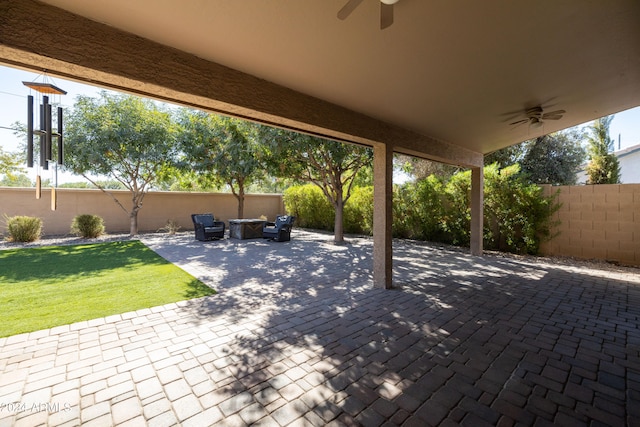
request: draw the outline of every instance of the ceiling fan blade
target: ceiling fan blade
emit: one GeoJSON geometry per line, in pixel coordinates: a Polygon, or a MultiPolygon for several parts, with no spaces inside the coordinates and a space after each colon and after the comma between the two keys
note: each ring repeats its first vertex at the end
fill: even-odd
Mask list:
{"type": "Polygon", "coordinates": [[[561,115],[545,115],[541,118],[544,120],[557,120],[562,119],[563,116],[561,115]]]}
{"type": "Polygon", "coordinates": [[[339,11],[337,15],[338,18],[342,20],[346,19],[364,0],[349,0],[339,11]]]}
{"type": "Polygon", "coordinates": [[[380,30],[387,28],[393,24],[394,18],[393,4],[386,4],[381,1],[380,18],[380,30]]]}
{"type": "Polygon", "coordinates": [[[564,110],[555,110],[557,111],[548,112],[543,114],[543,118],[547,118],[551,116],[562,116],[562,115],[567,112],[564,110]]]}
{"type": "Polygon", "coordinates": [[[510,123],[510,125],[519,125],[525,123],[529,121],[528,117],[527,119],[523,119],[510,123]]]}

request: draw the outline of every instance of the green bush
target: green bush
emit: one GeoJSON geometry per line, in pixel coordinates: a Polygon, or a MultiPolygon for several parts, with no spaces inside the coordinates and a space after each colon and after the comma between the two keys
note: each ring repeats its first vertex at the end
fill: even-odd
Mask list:
{"type": "Polygon", "coordinates": [[[42,227],[42,221],[40,218],[24,216],[15,216],[6,218],[7,231],[9,232],[8,240],[14,242],[32,242],[37,240],[41,237],[42,227]]]}
{"type": "MultiPolygon", "coordinates": [[[[483,235],[485,248],[511,252],[537,254],[541,242],[551,237],[555,223],[551,218],[558,209],[557,196],[543,197],[541,188],[537,185],[528,183],[522,176],[518,165],[511,166],[500,170],[497,165],[486,166],[484,173],[484,226],[483,235]]],[[[454,174],[446,183],[433,176],[415,183],[407,183],[394,189],[394,236],[466,246],[470,244],[470,209],[471,175],[470,170],[454,174]]]]}
{"type": "Polygon", "coordinates": [[[95,238],[105,233],[105,229],[103,220],[99,215],[84,214],[76,216],[73,220],[71,226],[71,232],[83,238],[95,238]]]}
{"type": "Polygon", "coordinates": [[[334,231],[335,212],[333,207],[327,199],[320,188],[312,184],[290,187],[283,193],[285,208],[287,213],[296,217],[296,226],[307,228],[334,231]]]}
{"type": "MultiPolygon", "coordinates": [[[[557,195],[545,198],[540,187],[525,180],[517,164],[500,170],[496,164],[484,168],[484,248],[519,253],[537,254],[541,242],[552,237],[554,222],[551,217],[558,210],[557,195]]],[[[393,188],[393,233],[395,237],[416,239],[465,246],[470,245],[471,214],[470,209],[471,171],[455,173],[447,181],[433,175],[416,183],[408,182],[393,188]]],[[[329,230],[333,230],[335,214],[333,208],[319,188],[312,184],[291,187],[285,191],[284,198],[287,212],[297,217],[296,223],[302,227],[329,230]]],[[[372,234],[373,214],[373,186],[353,187],[351,196],[344,208],[344,229],[346,233],[372,234]]]]}
{"type": "Polygon", "coordinates": [[[545,198],[542,194],[542,188],[535,184],[528,183],[520,173],[520,166],[516,164],[500,170],[497,165],[493,164],[485,168],[485,195],[484,200],[485,210],[484,233],[484,243],[487,248],[519,253],[537,254],[542,241],[549,239],[552,235],[552,230],[555,224],[551,219],[553,214],[561,207],[556,201],[557,195],[545,198]]]}
{"type": "MultiPolygon", "coordinates": [[[[335,210],[320,188],[312,184],[289,187],[284,193],[284,202],[287,213],[296,216],[296,225],[306,228],[334,231],[335,222],[335,210]]],[[[343,210],[343,224],[345,233],[364,234],[371,234],[373,219],[373,186],[368,186],[353,188],[351,195],[343,210]]]]}
{"type": "Polygon", "coordinates": [[[432,175],[415,183],[410,182],[394,187],[393,226],[394,237],[451,243],[451,237],[447,231],[447,212],[445,208],[448,200],[445,190],[445,184],[441,178],[432,175]]]}
{"type": "Polygon", "coordinates": [[[344,207],[343,215],[344,227],[344,232],[349,233],[371,235],[373,224],[373,186],[365,186],[352,188],[351,195],[344,207]]]}
{"type": "Polygon", "coordinates": [[[465,171],[454,174],[445,185],[444,190],[445,195],[444,208],[444,217],[442,220],[442,226],[448,238],[444,243],[448,243],[461,246],[468,246],[470,242],[471,212],[470,205],[471,183],[471,171],[465,171]]]}

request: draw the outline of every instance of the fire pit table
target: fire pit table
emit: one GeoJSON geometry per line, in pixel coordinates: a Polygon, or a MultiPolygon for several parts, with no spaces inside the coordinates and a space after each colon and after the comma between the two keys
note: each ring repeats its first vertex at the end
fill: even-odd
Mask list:
{"type": "Polygon", "coordinates": [[[256,219],[229,219],[229,236],[232,238],[240,239],[263,238],[262,230],[266,220],[256,219]]]}

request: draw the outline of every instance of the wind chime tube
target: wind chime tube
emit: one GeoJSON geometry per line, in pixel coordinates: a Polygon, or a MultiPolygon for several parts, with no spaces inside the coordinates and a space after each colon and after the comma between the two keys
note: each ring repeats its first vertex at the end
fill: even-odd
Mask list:
{"type": "Polygon", "coordinates": [[[39,119],[40,117],[40,152],[39,150],[40,157],[40,166],[47,170],[46,165],[45,157],[46,147],[45,136],[43,131],[45,127],[44,120],[44,108],[43,104],[40,104],[40,114],[39,119]]]}
{"type": "Polygon", "coordinates": [[[63,153],[63,108],[58,106],[58,137],[57,162],[59,165],[63,165],[64,156],[63,153]]]}
{"type": "Polygon", "coordinates": [[[27,133],[27,167],[32,168],[33,166],[33,156],[34,152],[33,148],[33,107],[34,99],[32,95],[28,95],[28,104],[27,133]]]}
{"type": "Polygon", "coordinates": [[[36,199],[40,199],[41,197],[41,179],[40,175],[37,175],[36,178],[36,199]]]}
{"type": "Polygon", "coordinates": [[[45,127],[46,149],[46,161],[52,161],[52,111],[51,104],[47,101],[49,101],[48,96],[43,96],[43,102],[45,106],[45,127]]]}

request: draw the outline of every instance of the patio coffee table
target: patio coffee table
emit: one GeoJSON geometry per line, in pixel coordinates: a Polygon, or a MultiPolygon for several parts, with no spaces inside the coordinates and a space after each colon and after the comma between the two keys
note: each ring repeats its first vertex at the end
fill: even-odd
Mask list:
{"type": "Polygon", "coordinates": [[[233,238],[242,239],[259,238],[263,237],[262,231],[265,220],[257,219],[229,219],[229,236],[233,238]]]}

